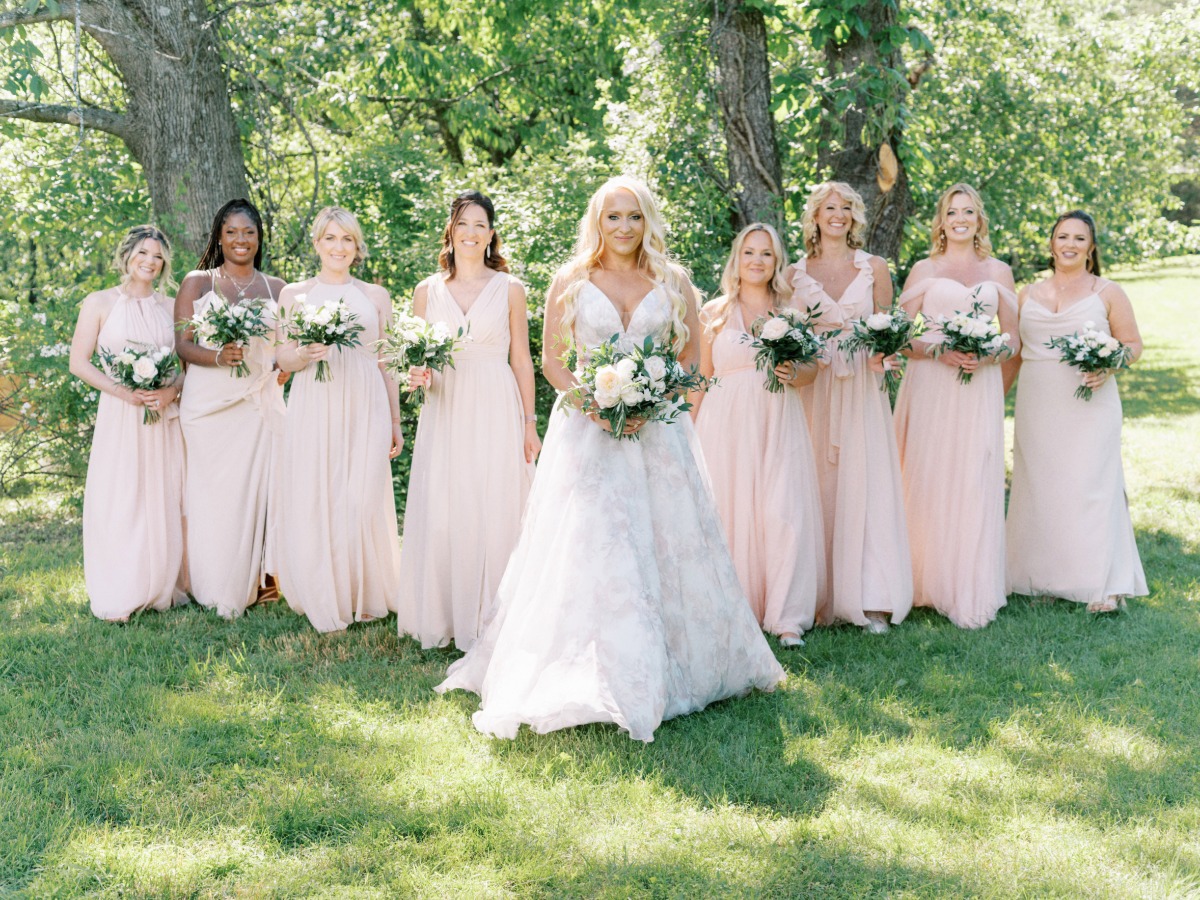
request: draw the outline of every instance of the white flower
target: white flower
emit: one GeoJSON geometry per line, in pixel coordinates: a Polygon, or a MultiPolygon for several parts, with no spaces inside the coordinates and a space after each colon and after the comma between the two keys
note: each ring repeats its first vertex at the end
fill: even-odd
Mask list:
{"type": "Polygon", "coordinates": [[[764,340],[777,340],[785,336],[790,329],[790,323],[787,319],[780,317],[771,317],[764,324],[761,330],[760,337],[764,340]]]}
{"type": "MultiPolygon", "coordinates": [[[[620,400],[628,406],[633,406],[642,402],[644,395],[640,386],[635,383],[631,382],[622,385],[620,392],[620,400]]],[[[651,399],[649,396],[645,399],[651,399]]]]}
{"type": "Polygon", "coordinates": [[[877,312],[867,317],[865,324],[867,328],[873,331],[882,331],[890,329],[893,323],[893,316],[889,313],[877,312]]]}
{"type": "Polygon", "coordinates": [[[598,396],[602,394],[609,395],[618,395],[625,381],[613,365],[605,365],[597,369],[594,378],[594,391],[598,396]]]}
{"type": "Polygon", "coordinates": [[[619,392],[613,393],[598,391],[594,393],[594,399],[598,406],[603,409],[611,408],[617,405],[621,399],[619,392]]]}
{"type": "Polygon", "coordinates": [[[157,373],[157,367],[152,359],[145,357],[140,357],[133,364],[133,372],[135,380],[142,382],[146,382],[152,380],[157,373]]]}
{"type": "Polygon", "coordinates": [[[135,358],[133,354],[128,351],[123,351],[114,358],[114,363],[124,366],[130,366],[134,364],[135,358]]]}
{"type": "Polygon", "coordinates": [[[652,355],[645,358],[643,364],[645,370],[647,374],[653,382],[661,382],[665,379],[667,372],[667,366],[665,360],[661,357],[652,355]]]}
{"type": "Polygon", "coordinates": [[[632,358],[626,357],[616,362],[614,366],[615,370],[621,378],[623,389],[633,378],[637,369],[637,364],[632,358]]]}
{"type": "Polygon", "coordinates": [[[246,308],[242,306],[235,306],[229,311],[233,319],[240,319],[245,317],[247,313],[246,308]]]}
{"type": "Polygon", "coordinates": [[[44,313],[34,313],[32,317],[36,321],[43,325],[47,324],[47,315],[44,313]]]}
{"type": "Polygon", "coordinates": [[[1111,356],[1114,351],[1107,346],[1103,346],[1097,351],[1097,355],[1101,358],[1107,358],[1111,356]]]}
{"type": "Polygon", "coordinates": [[[445,322],[434,322],[432,329],[433,335],[438,342],[443,342],[450,337],[450,331],[445,322]]]}

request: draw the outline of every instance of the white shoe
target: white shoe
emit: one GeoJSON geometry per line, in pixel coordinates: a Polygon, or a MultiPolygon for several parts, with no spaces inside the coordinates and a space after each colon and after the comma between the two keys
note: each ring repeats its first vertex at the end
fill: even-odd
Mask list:
{"type": "Polygon", "coordinates": [[[801,636],[797,635],[787,635],[779,637],[779,645],[783,648],[796,648],[805,646],[805,642],[801,636]]]}
{"type": "Polygon", "coordinates": [[[867,614],[867,623],[864,627],[865,631],[870,634],[883,634],[889,632],[889,624],[886,618],[886,614],[867,614]]]}

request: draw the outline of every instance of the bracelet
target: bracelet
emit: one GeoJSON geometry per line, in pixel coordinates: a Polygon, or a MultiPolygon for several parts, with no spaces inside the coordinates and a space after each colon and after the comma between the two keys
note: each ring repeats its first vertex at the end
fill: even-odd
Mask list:
{"type": "Polygon", "coordinates": [[[214,354],[214,365],[217,367],[224,367],[221,363],[219,358],[224,348],[218,348],[214,354]]]}
{"type": "Polygon", "coordinates": [[[524,423],[528,424],[536,422],[536,415],[524,415],[524,423]]]}

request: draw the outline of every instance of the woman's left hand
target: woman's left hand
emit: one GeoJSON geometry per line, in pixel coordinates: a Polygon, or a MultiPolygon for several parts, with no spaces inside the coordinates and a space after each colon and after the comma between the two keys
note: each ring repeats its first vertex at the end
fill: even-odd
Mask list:
{"type": "Polygon", "coordinates": [[[1092,390],[1100,388],[1107,380],[1109,376],[1109,370],[1102,370],[1094,372],[1081,373],[1081,381],[1082,385],[1092,390]]]}
{"type": "Polygon", "coordinates": [[[530,422],[525,425],[524,449],[526,461],[531,464],[535,462],[540,452],[542,445],[535,422],[530,422]]]}
{"type": "Polygon", "coordinates": [[[868,358],[868,367],[871,371],[882,374],[899,369],[900,365],[895,354],[885,357],[882,353],[877,353],[868,358]]]}
{"type": "Polygon", "coordinates": [[[399,423],[392,423],[392,438],[391,447],[389,451],[389,459],[394,459],[402,452],[404,444],[404,438],[399,423]]]}
{"type": "Polygon", "coordinates": [[[774,368],[774,373],[777,379],[783,383],[791,385],[796,381],[799,375],[799,369],[794,361],[788,361],[777,364],[774,368]]]}
{"type": "Polygon", "coordinates": [[[160,411],[166,408],[177,398],[179,391],[175,386],[171,385],[152,391],[140,390],[134,391],[135,395],[140,398],[144,406],[151,410],[160,411]]]}

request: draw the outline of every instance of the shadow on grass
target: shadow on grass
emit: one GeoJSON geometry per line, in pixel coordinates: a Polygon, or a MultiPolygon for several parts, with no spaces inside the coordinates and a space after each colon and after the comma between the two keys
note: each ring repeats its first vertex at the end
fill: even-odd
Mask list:
{"type": "MultiPolygon", "coordinates": [[[[1167,366],[1143,361],[1118,375],[1124,414],[1127,418],[1153,417],[1164,418],[1193,414],[1200,411],[1200,386],[1194,366],[1167,366]]],[[[1177,351],[1176,355],[1186,357],[1188,352],[1180,348],[1170,348],[1177,351]]],[[[1152,348],[1156,358],[1164,348],[1152,348]]]]}

